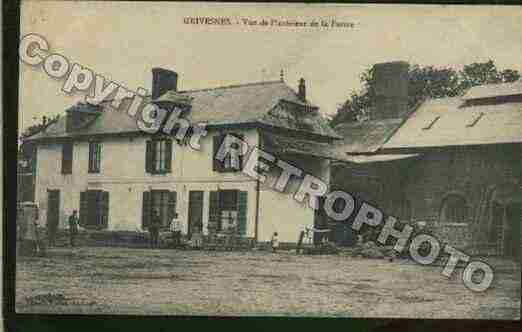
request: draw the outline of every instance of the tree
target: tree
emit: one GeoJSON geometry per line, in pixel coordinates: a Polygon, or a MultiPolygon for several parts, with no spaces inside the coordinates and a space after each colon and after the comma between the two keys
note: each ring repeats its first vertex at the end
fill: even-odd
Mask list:
{"type": "MultiPolygon", "coordinates": [[[[408,106],[411,108],[427,98],[435,98],[452,97],[464,94],[471,87],[484,84],[489,84],[513,82],[521,78],[518,71],[510,69],[499,71],[492,60],[481,63],[474,63],[464,66],[462,70],[458,71],[452,68],[438,68],[431,66],[422,67],[418,65],[411,65],[409,71],[409,79],[408,88],[409,92],[408,101],[408,106]]],[[[350,95],[344,103],[338,107],[337,112],[330,123],[334,125],[345,122],[353,122],[365,116],[367,111],[374,105],[375,97],[373,90],[375,82],[373,75],[373,67],[366,70],[361,74],[360,78],[363,88],[360,92],[352,91],[350,95]]]]}

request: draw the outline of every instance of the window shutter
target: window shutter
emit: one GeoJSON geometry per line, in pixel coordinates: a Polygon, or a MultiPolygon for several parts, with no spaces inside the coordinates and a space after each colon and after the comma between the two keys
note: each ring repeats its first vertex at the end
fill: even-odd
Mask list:
{"type": "Polygon", "coordinates": [[[165,168],[166,172],[171,172],[172,153],[172,140],[168,139],[170,140],[166,140],[165,149],[166,149],[165,154],[165,168]]]}
{"type": "Polygon", "coordinates": [[[102,229],[107,229],[108,227],[109,207],[109,192],[103,191],[101,193],[101,204],[100,208],[101,216],[100,214],[101,219],[99,224],[102,229]]]}
{"type": "Polygon", "coordinates": [[[83,227],[85,227],[87,223],[87,221],[88,215],[87,217],[88,210],[88,206],[87,193],[85,192],[80,192],[80,200],[79,219],[79,225],[83,227]]]}
{"type": "Polygon", "coordinates": [[[96,162],[97,160],[96,168],[96,172],[100,172],[101,168],[101,161],[102,145],[103,144],[99,143],[97,145],[97,157],[96,162]]]}
{"type": "Polygon", "coordinates": [[[147,173],[152,173],[153,171],[153,142],[150,140],[146,142],[146,147],[145,164],[145,168],[147,173]]]}
{"type": "Polygon", "coordinates": [[[213,167],[213,171],[220,172],[222,169],[222,162],[217,159],[216,157],[217,153],[218,153],[222,138],[222,135],[216,135],[214,136],[213,137],[213,152],[212,157],[213,167]]]}
{"type": "Polygon", "coordinates": [[[66,152],[67,148],[65,142],[62,146],[62,157],[61,168],[62,174],[66,174],[67,172],[67,167],[66,165],[67,161],[66,152]]]}
{"type": "Polygon", "coordinates": [[[219,231],[220,208],[219,205],[219,192],[217,191],[210,191],[209,206],[209,213],[208,230],[209,234],[213,234],[219,231]]]}
{"type": "Polygon", "coordinates": [[[31,171],[34,175],[36,173],[37,167],[37,158],[38,154],[37,152],[38,150],[36,145],[32,148],[33,154],[32,153],[31,167],[31,171]]]}
{"type": "Polygon", "coordinates": [[[71,142],[66,142],[62,144],[62,174],[71,174],[72,172],[72,168],[73,148],[73,143],[71,142]]]}
{"type": "Polygon", "coordinates": [[[173,191],[171,192],[169,192],[168,211],[168,220],[169,226],[174,216],[174,215],[176,212],[177,196],[177,192],[173,191]]]}
{"type": "MultiPolygon", "coordinates": [[[[238,152],[239,156],[238,155],[239,162],[239,166],[238,171],[242,171],[243,167],[243,160],[244,156],[240,153],[242,152],[238,152]]],[[[235,136],[240,139],[243,140],[244,140],[244,134],[236,134],[235,136]]],[[[237,147],[240,149],[241,149],[241,146],[237,147]]]]}
{"type": "Polygon", "coordinates": [[[237,198],[238,216],[238,228],[239,234],[244,235],[246,234],[247,219],[248,193],[247,191],[239,191],[238,194],[237,198]]]}
{"type": "Polygon", "coordinates": [[[89,173],[93,172],[93,142],[89,142],[89,148],[88,165],[88,171],[89,173]]]}
{"type": "Polygon", "coordinates": [[[145,229],[150,225],[151,209],[151,192],[147,191],[143,192],[142,213],[142,228],[145,229]]]}
{"type": "Polygon", "coordinates": [[[96,226],[98,222],[98,204],[97,206],[98,200],[98,191],[96,190],[87,190],[86,193],[87,202],[86,207],[87,207],[86,220],[85,227],[87,228],[91,228],[96,227],[96,226]]]}

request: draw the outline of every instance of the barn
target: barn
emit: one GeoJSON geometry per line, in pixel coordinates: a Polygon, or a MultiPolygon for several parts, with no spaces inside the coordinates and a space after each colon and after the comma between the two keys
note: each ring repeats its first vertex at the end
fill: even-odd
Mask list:
{"type": "Polygon", "coordinates": [[[340,124],[334,128],[344,139],[334,144],[336,150],[346,154],[345,161],[332,163],[332,184],[353,194],[360,201],[371,202],[386,212],[405,222],[426,224],[443,241],[469,253],[491,254],[519,258],[522,212],[522,82],[496,84],[472,87],[463,96],[426,100],[412,109],[407,108],[407,82],[408,64],[403,61],[375,65],[376,90],[377,102],[366,121],[340,124]]]}

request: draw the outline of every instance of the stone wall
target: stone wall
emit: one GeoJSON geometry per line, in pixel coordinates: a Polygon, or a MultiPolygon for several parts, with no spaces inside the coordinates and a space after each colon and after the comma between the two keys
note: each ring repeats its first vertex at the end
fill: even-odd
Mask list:
{"type": "Polygon", "coordinates": [[[472,240],[471,231],[467,223],[439,223],[432,226],[433,233],[439,241],[443,244],[448,244],[458,249],[464,250],[470,247],[472,243],[471,240],[472,240]]]}

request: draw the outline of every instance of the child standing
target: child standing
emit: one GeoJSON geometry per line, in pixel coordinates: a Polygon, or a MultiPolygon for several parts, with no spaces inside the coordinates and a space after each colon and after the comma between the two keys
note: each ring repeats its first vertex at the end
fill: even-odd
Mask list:
{"type": "Polygon", "coordinates": [[[272,238],[271,237],[271,242],[272,252],[275,253],[276,253],[277,249],[279,246],[278,233],[276,232],[274,232],[272,238]]]}

